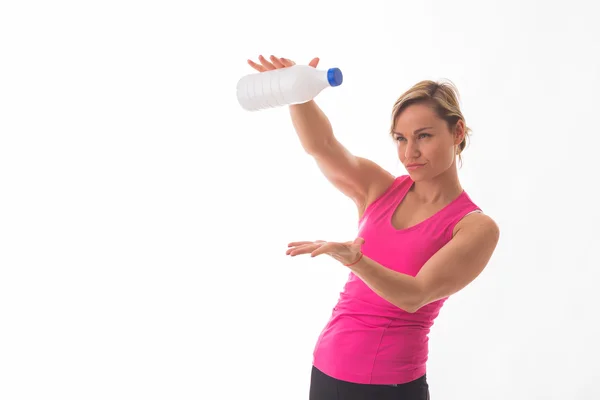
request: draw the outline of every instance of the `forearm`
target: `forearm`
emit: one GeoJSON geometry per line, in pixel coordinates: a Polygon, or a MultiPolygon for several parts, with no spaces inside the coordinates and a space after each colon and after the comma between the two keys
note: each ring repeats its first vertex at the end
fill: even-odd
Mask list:
{"type": "Polygon", "coordinates": [[[302,146],[307,153],[313,154],[323,149],[334,137],[333,131],[329,119],[313,100],[306,103],[292,105],[289,107],[293,125],[300,140],[302,146]]]}
{"type": "Polygon", "coordinates": [[[363,256],[358,263],[349,266],[353,273],[363,280],[371,289],[381,297],[400,308],[408,312],[415,312],[421,305],[422,293],[415,277],[391,270],[373,260],[363,256]]]}

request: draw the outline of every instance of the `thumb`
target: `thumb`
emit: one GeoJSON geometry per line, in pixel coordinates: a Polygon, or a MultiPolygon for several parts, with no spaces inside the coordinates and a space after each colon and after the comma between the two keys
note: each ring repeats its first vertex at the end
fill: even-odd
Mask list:
{"type": "Polygon", "coordinates": [[[314,68],[316,68],[319,62],[319,58],[317,57],[316,57],[312,59],[308,65],[314,68]]]}
{"type": "Polygon", "coordinates": [[[353,241],[353,244],[359,245],[359,246],[365,243],[365,240],[362,238],[359,237],[357,238],[353,241]]]}

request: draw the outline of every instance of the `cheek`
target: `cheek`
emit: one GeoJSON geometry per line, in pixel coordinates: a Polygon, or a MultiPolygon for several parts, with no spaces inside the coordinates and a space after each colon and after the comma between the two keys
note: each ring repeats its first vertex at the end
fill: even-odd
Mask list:
{"type": "Polygon", "coordinates": [[[405,148],[404,150],[402,147],[398,146],[397,151],[398,156],[401,161],[404,161],[406,158],[405,148]]]}
{"type": "Polygon", "coordinates": [[[447,161],[452,159],[454,150],[446,145],[439,144],[435,145],[432,142],[432,146],[423,146],[423,154],[432,161],[441,161],[443,164],[447,161]]]}

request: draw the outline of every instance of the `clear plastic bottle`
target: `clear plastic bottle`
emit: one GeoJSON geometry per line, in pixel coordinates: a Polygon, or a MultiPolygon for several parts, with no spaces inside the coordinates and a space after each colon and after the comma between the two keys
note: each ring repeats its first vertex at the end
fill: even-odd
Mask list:
{"type": "Polygon", "coordinates": [[[293,66],[246,75],[239,80],[237,86],[237,96],[239,104],[247,111],[255,111],[288,105],[305,103],[313,99],[323,90],[328,87],[333,87],[341,85],[343,81],[343,75],[339,68],[331,68],[327,70],[319,70],[307,65],[293,65],[293,66]]]}

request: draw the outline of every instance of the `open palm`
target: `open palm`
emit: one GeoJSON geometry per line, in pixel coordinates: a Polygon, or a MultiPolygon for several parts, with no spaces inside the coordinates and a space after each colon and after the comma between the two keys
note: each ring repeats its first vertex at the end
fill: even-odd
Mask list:
{"type": "Polygon", "coordinates": [[[348,264],[357,260],[361,253],[361,247],[364,242],[363,238],[358,238],[353,241],[343,242],[329,242],[320,240],[314,241],[304,241],[292,242],[288,244],[288,249],[286,252],[287,255],[294,256],[304,254],[309,254],[313,257],[323,254],[326,254],[343,263],[344,264],[348,264]]]}

